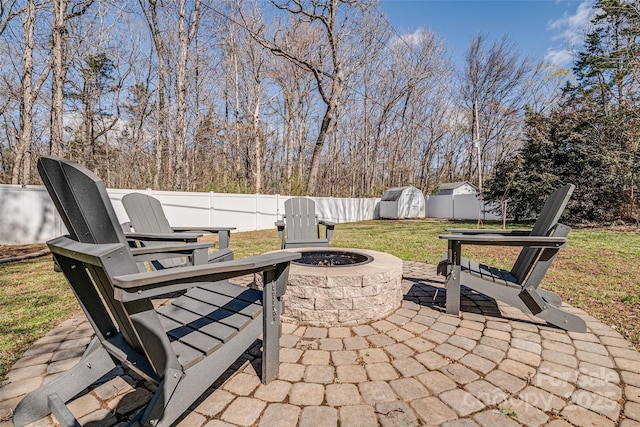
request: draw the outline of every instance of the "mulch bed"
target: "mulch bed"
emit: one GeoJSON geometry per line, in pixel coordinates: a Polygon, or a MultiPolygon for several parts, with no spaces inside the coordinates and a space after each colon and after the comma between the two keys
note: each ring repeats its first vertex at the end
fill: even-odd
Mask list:
{"type": "Polygon", "coordinates": [[[14,258],[41,252],[42,251],[47,250],[47,245],[43,243],[38,244],[34,244],[12,245],[0,245],[0,259],[14,258]]]}

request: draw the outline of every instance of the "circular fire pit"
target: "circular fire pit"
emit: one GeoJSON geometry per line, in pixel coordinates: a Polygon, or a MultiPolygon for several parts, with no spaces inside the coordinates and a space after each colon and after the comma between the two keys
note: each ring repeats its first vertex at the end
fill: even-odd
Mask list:
{"type": "Polygon", "coordinates": [[[399,307],[402,297],[402,260],[389,254],[369,250],[333,248],[299,248],[287,250],[302,253],[302,258],[291,263],[287,289],[283,298],[284,302],[283,320],[316,326],[349,325],[361,324],[385,317],[399,307]]]}
{"type": "Polygon", "coordinates": [[[294,264],[310,266],[329,267],[338,267],[351,266],[357,264],[364,264],[372,261],[373,257],[365,254],[343,250],[305,250],[300,252],[302,256],[300,259],[293,261],[294,264]]]}

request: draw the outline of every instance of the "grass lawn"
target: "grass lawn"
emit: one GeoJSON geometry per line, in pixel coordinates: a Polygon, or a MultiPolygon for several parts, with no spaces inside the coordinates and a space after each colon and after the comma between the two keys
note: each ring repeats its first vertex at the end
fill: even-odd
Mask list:
{"type": "MultiPolygon", "coordinates": [[[[602,229],[573,229],[569,235],[568,247],[560,252],[543,282],[543,286],[560,294],[563,299],[615,328],[640,349],[640,233],[636,231],[618,231],[602,229]]],[[[61,322],[80,310],[62,275],[53,272],[51,257],[47,256],[32,260],[0,265],[0,379],[31,344],[61,322]]],[[[369,249],[390,253],[404,260],[436,264],[446,249],[446,242],[437,238],[448,227],[475,227],[475,223],[431,220],[409,220],[405,221],[368,221],[338,225],[331,246],[369,249]]],[[[232,234],[231,245],[237,259],[278,249],[280,244],[275,228],[271,230],[237,233],[232,234]]],[[[470,246],[462,248],[464,255],[498,267],[508,268],[518,254],[519,248],[470,246]]],[[[488,228],[498,228],[499,224],[488,224],[488,228]]]]}

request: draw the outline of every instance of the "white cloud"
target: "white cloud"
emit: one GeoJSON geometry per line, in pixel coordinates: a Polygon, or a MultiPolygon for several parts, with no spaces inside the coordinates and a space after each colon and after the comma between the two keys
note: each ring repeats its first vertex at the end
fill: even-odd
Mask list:
{"type": "Polygon", "coordinates": [[[418,28],[412,33],[406,33],[392,39],[392,44],[398,45],[402,43],[402,44],[410,46],[418,46],[424,42],[425,36],[430,30],[422,28],[418,28]]]}
{"type": "Polygon", "coordinates": [[[558,44],[549,48],[545,56],[545,60],[554,64],[560,67],[564,67],[570,65],[574,58],[574,51],[578,50],[584,41],[584,37],[594,13],[593,4],[594,0],[583,0],[577,7],[573,14],[566,14],[560,18],[549,22],[547,29],[553,32],[552,40],[557,41],[558,44]]]}
{"type": "Polygon", "coordinates": [[[564,49],[556,50],[549,48],[546,53],[544,58],[547,63],[553,64],[561,68],[566,68],[571,65],[574,59],[574,55],[572,51],[568,49],[564,49]]]}

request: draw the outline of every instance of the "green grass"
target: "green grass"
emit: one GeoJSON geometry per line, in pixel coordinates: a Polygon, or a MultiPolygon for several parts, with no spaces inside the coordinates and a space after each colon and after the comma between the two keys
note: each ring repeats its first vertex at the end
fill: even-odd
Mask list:
{"type": "Polygon", "coordinates": [[[30,346],[33,342],[43,336],[56,325],[79,311],[79,307],[63,276],[53,271],[53,262],[51,257],[47,256],[32,260],[0,265],[0,380],[9,369],[30,346]]]}
{"type": "MultiPolygon", "coordinates": [[[[543,282],[543,286],[560,294],[564,300],[617,329],[636,346],[640,348],[640,233],[615,231],[603,229],[577,229],[570,232],[568,247],[560,252],[543,282]]],[[[51,257],[44,257],[39,259],[0,266],[0,379],[31,344],[62,321],[80,310],[67,285],[62,275],[53,272],[51,257]]],[[[446,250],[446,242],[436,237],[448,227],[475,228],[475,222],[460,222],[429,220],[408,220],[404,221],[367,221],[337,225],[331,246],[360,248],[387,252],[405,260],[436,264],[446,250]]],[[[237,233],[232,234],[231,245],[237,259],[279,249],[280,244],[275,228],[271,230],[237,233]]],[[[469,246],[462,249],[464,255],[495,266],[509,268],[518,253],[519,248],[469,246]]],[[[487,228],[499,228],[499,224],[486,224],[487,228]]]]}

